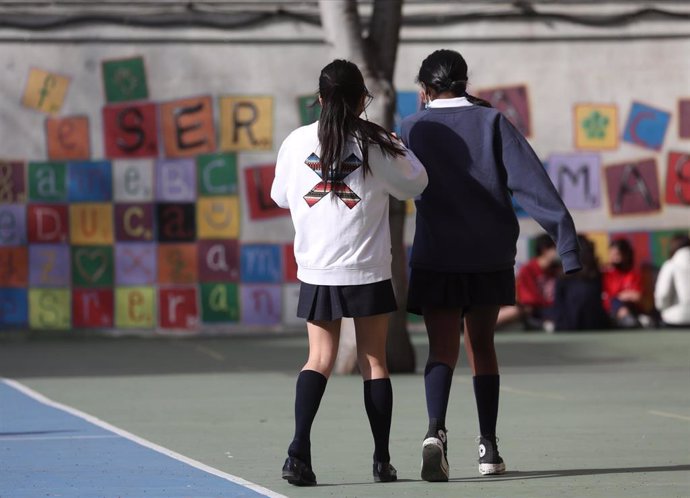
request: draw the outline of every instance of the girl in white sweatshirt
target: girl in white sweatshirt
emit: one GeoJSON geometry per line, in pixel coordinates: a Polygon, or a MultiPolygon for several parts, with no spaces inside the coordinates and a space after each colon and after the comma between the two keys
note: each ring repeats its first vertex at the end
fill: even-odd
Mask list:
{"type": "Polygon", "coordinates": [[[294,247],[301,287],[297,315],[306,319],[309,339],[309,357],[297,379],[295,409],[295,432],[282,473],[283,478],[298,486],[316,485],[316,479],[311,466],[310,430],[336,358],[342,317],[353,317],[355,322],[359,367],[363,377],[365,405],[375,443],[373,475],[376,482],[396,481],[396,470],[390,463],[388,447],[392,407],[392,391],[385,358],[388,314],[397,308],[391,281],[391,244],[388,218],[389,194],[403,201],[420,194],[427,185],[426,170],[397,138],[380,127],[359,117],[369,96],[361,73],[355,64],[342,60],[335,60],[322,69],[319,80],[319,99],[322,109],[319,122],[296,129],[285,139],[279,151],[271,196],[279,206],[290,209],[295,231],[294,247]]]}

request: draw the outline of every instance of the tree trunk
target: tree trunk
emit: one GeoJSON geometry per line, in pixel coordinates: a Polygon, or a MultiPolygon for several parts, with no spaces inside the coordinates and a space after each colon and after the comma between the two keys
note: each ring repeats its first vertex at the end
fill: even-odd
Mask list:
{"type": "MultiPolygon", "coordinates": [[[[393,127],[396,101],[395,90],[392,82],[396,59],[402,13],[402,0],[375,0],[368,37],[364,38],[356,0],[319,0],[324,37],[331,44],[333,56],[347,59],[357,64],[362,71],[368,89],[375,98],[367,110],[367,118],[389,130],[393,127]]],[[[387,348],[388,364],[390,372],[415,372],[415,357],[407,329],[407,315],[405,311],[407,288],[406,258],[404,244],[405,203],[391,198],[390,203],[390,224],[393,261],[392,266],[393,282],[399,309],[391,318],[387,348]]],[[[348,320],[343,323],[340,345],[335,369],[336,373],[353,373],[356,369],[356,348],[353,323],[348,320]]]]}

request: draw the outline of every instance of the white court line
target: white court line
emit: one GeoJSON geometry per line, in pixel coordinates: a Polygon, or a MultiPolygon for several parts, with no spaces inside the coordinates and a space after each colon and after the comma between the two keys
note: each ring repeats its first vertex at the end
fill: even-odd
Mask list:
{"type": "Polygon", "coordinates": [[[88,422],[157,452],[208,473],[257,492],[271,498],[289,498],[283,495],[241,478],[214,468],[133,434],[77,409],[52,400],[24,385],[12,379],[1,379],[5,384],[19,391],[37,401],[48,406],[61,410],[84,420],[88,422]]]}
{"type": "Polygon", "coordinates": [[[654,415],[663,417],[676,419],[686,421],[690,421],[690,416],[687,416],[673,413],[651,410],[647,413],[654,415]]]}
{"type": "Polygon", "coordinates": [[[74,435],[72,436],[0,436],[0,442],[9,441],[39,441],[85,439],[104,439],[121,438],[117,435],[74,435]]]}
{"type": "Polygon", "coordinates": [[[218,352],[212,349],[205,347],[206,346],[197,345],[195,348],[197,351],[210,357],[217,361],[221,361],[225,360],[225,356],[218,352]]]}

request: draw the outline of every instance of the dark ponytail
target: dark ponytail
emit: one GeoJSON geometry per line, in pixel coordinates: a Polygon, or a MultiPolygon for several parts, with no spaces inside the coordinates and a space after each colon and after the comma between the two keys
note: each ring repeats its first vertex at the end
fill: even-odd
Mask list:
{"type": "Polygon", "coordinates": [[[473,104],[488,107],[492,107],[490,103],[484,100],[467,93],[468,74],[468,65],[460,53],[451,50],[444,49],[433,52],[422,63],[417,78],[417,82],[421,83],[427,90],[431,90],[437,94],[449,92],[457,96],[464,96],[473,104]]]}
{"type": "Polygon", "coordinates": [[[373,145],[380,147],[383,153],[392,156],[404,155],[404,150],[390,134],[380,126],[359,117],[363,100],[369,96],[361,72],[354,63],[343,60],[335,60],[322,69],[319,79],[319,94],[322,101],[322,108],[318,125],[318,136],[321,147],[320,154],[322,177],[325,181],[332,180],[335,174],[339,173],[348,142],[352,139],[356,141],[362,152],[363,174],[370,171],[368,159],[368,146],[373,145]]]}

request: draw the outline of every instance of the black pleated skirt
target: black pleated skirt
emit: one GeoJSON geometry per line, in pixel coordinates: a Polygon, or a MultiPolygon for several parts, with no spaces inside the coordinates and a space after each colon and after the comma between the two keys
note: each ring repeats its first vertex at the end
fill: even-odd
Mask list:
{"type": "Polygon", "coordinates": [[[323,321],[336,320],[345,317],[360,317],[369,316],[392,312],[398,309],[391,281],[391,279],[370,284],[341,286],[330,286],[301,283],[297,311],[297,316],[308,320],[323,321]]]}
{"type": "Polygon", "coordinates": [[[410,275],[407,308],[408,312],[421,315],[424,308],[454,309],[459,308],[466,310],[474,306],[501,305],[514,305],[516,291],[514,269],[508,269],[494,272],[472,273],[454,273],[438,272],[412,268],[410,275]]]}

